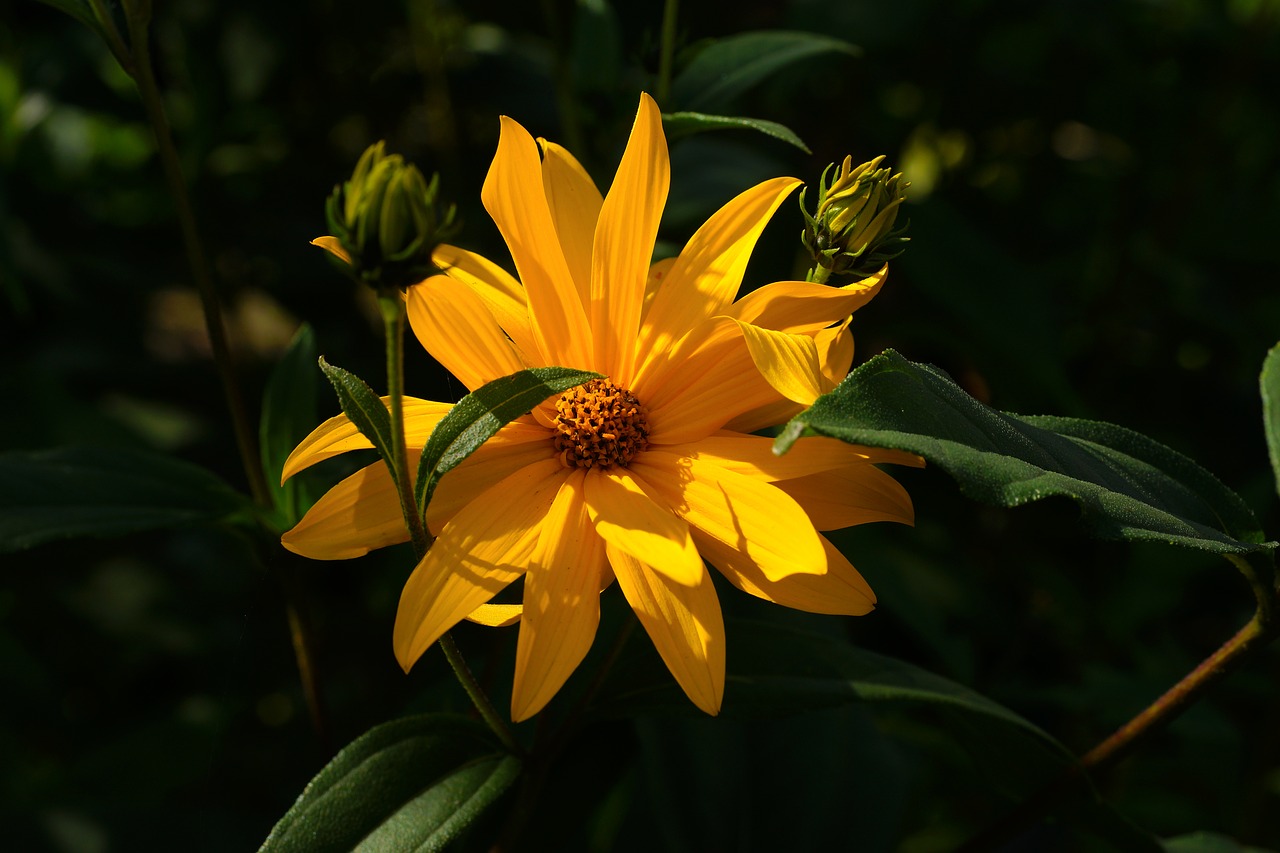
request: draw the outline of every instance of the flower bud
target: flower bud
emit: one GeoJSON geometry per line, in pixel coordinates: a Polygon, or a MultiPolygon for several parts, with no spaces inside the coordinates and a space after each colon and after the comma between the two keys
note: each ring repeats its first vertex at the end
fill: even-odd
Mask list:
{"type": "Polygon", "coordinates": [[[326,205],[328,224],[333,236],[314,241],[345,261],[356,278],[377,289],[401,289],[422,280],[436,270],[431,258],[434,249],[457,231],[455,206],[439,202],[439,176],[435,174],[429,184],[415,165],[406,164],[400,155],[386,155],[384,141],[367,148],[359,160],[350,180],[335,188],[326,205]]]}
{"type": "Polygon", "coordinates": [[[906,226],[894,229],[904,190],[910,185],[888,168],[879,168],[884,155],[853,168],[851,157],[846,157],[832,181],[827,182],[833,163],[825,169],[819,184],[817,210],[810,216],[805,204],[805,192],[801,191],[800,200],[806,223],[801,239],[815,263],[809,274],[810,280],[825,282],[833,275],[864,275],[875,271],[886,261],[900,255],[909,239],[903,236],[906,226]]]}

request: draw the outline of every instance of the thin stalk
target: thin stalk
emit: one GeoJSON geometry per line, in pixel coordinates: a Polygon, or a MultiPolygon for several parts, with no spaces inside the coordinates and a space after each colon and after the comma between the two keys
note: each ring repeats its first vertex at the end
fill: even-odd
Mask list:
{"type": "Polygon", "coordinates": [[[403,344],[406,309],[403,297],[397,291],[389,294],[379,294],[378,302],[384,320],[388,393],[390,404],[392,455],[392,474],[397,486],[403,514],[410,532],[415,554],[420,561],[432,543],[423,519],[418,512],[412,482],[413,476],[409,466],[404,431],[403,400],[403,344]]]}
{"type": "Polygon", "coordinates": [[[127,14],[132,52],[132,74],[157,143],[157,150],[168,188],[173,200],[191,273],[200,295],[205,323],[224,397],[231,415],[234,435],[252,498],[260,507],[269,508],[272,501],[259,460],[255,437],[238,383],[227,339],[218,292],[210,271],[167,117],[151,64],[146,19],[141,15],[127,14]]]}
{"type": "Polygon", "coordinates": [[[656,89],[656,101],[661,106],[665,106],[671,89],[673,69],[674,49],[676,37],[676,25],[678,14],[678,0],[665,0],[662,23],[658,78],[656,89]]]}
{"type": "Polygon", "coordinates": [[[125,44],[110,12],[101,0],[90,0],[90,5],[95,18],[101,28],[101,32],[108,47],[122,68],[131,78],[136,77],[133,58],[125,44]]]}
{"type": "Polygon", "coordinates": [[[1142,739],[1167,724],[1227,674],[1251,651],[1268,643],[1273,638],[1274,626],[1265,626],[1261,607],[1258,612],[1242,629],[1159,698],[1082,757],[1078,763],[1043,788],[1003,818],[960,848],[961,853],[974,853],[998,848],[1035,824],[1071,789],[1083,784],[1087,776],[1112,764],[1128,752],[1142,739]]]}
{"type": "MultiPolygon", "coordinates": [[[[406,309],[402,296],[397,292],[379,295],[378,300],[384,320],[386,343],[387,376],[392,438],[392,475],[397,484],[404,518],[409,529],[416,558],[421,561],[431,546],[432,539],[417,508],[414,496],[404,434],[403,399],[403,344],[406,309]]],[[[445,633],[438,642],[458,680],[485,722],[510,752],[519,756],[522,751],[512,732],[476,679],[451,634],[445,633]]]]}

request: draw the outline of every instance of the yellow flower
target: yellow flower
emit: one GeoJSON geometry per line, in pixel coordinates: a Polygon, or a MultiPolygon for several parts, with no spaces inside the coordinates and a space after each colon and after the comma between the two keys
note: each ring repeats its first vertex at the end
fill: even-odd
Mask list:
{"type": "MultiPolygon", "coordinates": [[[[435,641],[464,617],[492,626],[520,621],[511,710],[514,721],[529,718],[549,701],[584,657],[598,628],[600,592],[616,581],[674,677],[695,705],[712,715],[720,710],[725,676],[725,636],[720,607],[704,558],[740,590],[779,604],[812,612],[859,615],[872,610],[876,598],[862,577],[820,532],[880,520],[912,523],[912,505],[904,490],[871,462],[918,463],[909,454],[860,448],[825,438],[804,439],[782,458],[771,453],[771,439],[749,434],[787,418],[846,375],[854,352],[846,318],[878,291],[886,271],[842,289],[789,280],[768,285],[734,302],[751,251],[768,218],[799,181],[781,177],[748,189],[708,219],[676,258],[650,262],[669,183],[669,164],[660,111],[645,94],[615,180],[605,198],[567,150],[502,117],[500,143],[481,196],[512,253],[520,281],[478,255],[445,244],[434,259],[446,272],[407,289],[411,327],[428,351],[470,389],[529,366],[558,365],[592,370],[608,377],[571,390],[504,428],[443,479],[428,509],[428,525],[438,539],[404,586],[394,629],[394,652],[406,672],[435,641]],[[523,605],[489,604],[494,595],[523,577],[523,605]]],[[[408,538],[390,476],[379,462],[338,483],[282,540],[288,549],[316,559],[347,559],[408,538]]],[[[345,416],[324,423],[296,449],[284,468],[286,477],[323,458],[368,445],[345,416]]],[[[406,399],[407,442],[420,447],[449,405],[406,399]]]]}

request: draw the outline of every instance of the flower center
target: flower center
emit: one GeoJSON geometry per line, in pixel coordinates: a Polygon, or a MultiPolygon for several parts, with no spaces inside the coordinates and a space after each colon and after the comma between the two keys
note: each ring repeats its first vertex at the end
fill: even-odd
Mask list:
{"type": "Polygon", "coordinates": [[[621,388],[608,379],[595,379],[570,389],[557,398],[554,425],[558,432],[554,440],[562,462],[567,467],[611,469],[616,466],[626,467],[637,454],[646,449],[649,430],[647,410],[630,391],[621,388]]]}

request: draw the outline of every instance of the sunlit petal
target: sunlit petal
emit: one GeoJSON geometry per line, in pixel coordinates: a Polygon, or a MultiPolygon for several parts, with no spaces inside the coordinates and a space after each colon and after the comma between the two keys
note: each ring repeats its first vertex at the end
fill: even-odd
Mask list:
{"type": "Polygon", "coordinates": [[[504,237],[525,288],[537,350],[547,365],[569,365],[586,368],[593,367],[592,332],[556,234],[543,185],[540,159],[536,143],[526,130],[510,118],[502,117],[498,149],[482,190],[482,201],[504,237]]]}
{"type": "Polygon", "coordinates": [[[790,281],[768,284],[748,294],[724,312],[727,316],[765,328],[795,333],[813,333],[842,319],[867,303],[875,296],[887,277],[887,264],[879,272],[860,281],[839,288],[808,282],[790,281]]]}
{"type": "Polygon", "coordinates": [[[595,339],[596,369],[614,379],[620,385],[628,388],[635,365],[635,349],[645,288],[657,232],[669,185],[669,163],[660,110],[647,94],[642,94],[636,120],[616,175],[600,211],[593,252],[589,312],[592,329],[597,331],[595,339]]]}
{"type": "Polygon", "coordinates": [[[427,508],[426,518],[429,530],[435,534],[465,506],[475,500],[490,488],[516,471],[538,462],[559,457],[545,428],[526,420],[509,424],[484,443],[460,464],[442,477],[427,508]]]}
{"type": "Polygon", "coordinates": [[[693,586],[676,583],[623,551],[610,546],[607,550],[609,560],[623,593],[668,668],[688,697],[701,709],[710,714],[718,714],[722,703],[725,673],[725,638],[722,614],[711,579],[704,569],[702,581],[693,586]]]}
{"type": "Polygon", "coordinates": [[[567,471],[554,460],[522,468],[464,507],[444,529],[406,582],[401,596],[394,627],[393,644],[397,659],[406,673],[428,647],[453,626],[523,574],[536,544],[542,524],[567,471]],[[519,493],[521,500],[513,503],[508,496],[519,493]]]}
{"type": "Polygon", "coordinates": [[[525,578],[523,614],[517,647],[511,711],[514,722],[526,719],[541,710],[574,671],[591,646],[599,621],[599,594],[601,570],[605,561],[605,545],[594,530],[584,499],[584,470],[580,469],[564,480],[543,524],[525,578]]]}
{"type": "Polygon", "coordinates": [[[361,556],[374,549],[408,541],[409,537],[396,488],[384,463],[379,461],[347,477],[328,491],[281,540],[286,549],[311,559],[326,560],[349,559],[361,556]]]}
{"type": "Polygon", "coordinates": [[[331,236],[322,236],[312,240],[311,244],[321,248],[327,251],[347,265],[351,265],[352,259],[343,246],[338,238],[331,236]]]}
{"type": "Polygon", "coordinates": [[[744,323],[738,323],[748,350],[757,370],[776,391],[787,399],[806,406],[811,405],[823,391],[822,376],[817,347],[812,337],[767,329],[744,323]]]}
{"type": "Polygon", "coordinates": [[[869,464],[855,464],[776,483],[777,487],[786,492],[800,504],[818,530],[833,530],[865,523],[882,521],[914,524],[914,512],[911,500],[905,489],[888,474],[869,464]]]}
{"type": "Polygon", "coordinates": [[[534,366],[543,366],[536,361],[540,356],[533,335],[524,288],[502,268],[479,255],[448,244],[442,244],[433,253],[432,260],[447,276],[464,284],[483,300],[502,329],[506,332],[521,355],[534,366]]]}
{"type": "Polygon", "coordinates": [[[676,583],[689,585],[699,583],[704,572],[702,560],[693,544],[688,525],[655,495],[653,489],[632,474],[621,469],[609,471],[593,471],[586,479],[587,506],[596,531],[611,547],[626,552],[676,583]]]}
{"type": "Polygon", "coordinates": [[[740,287],[747,264],[758,237],[776,209],[800,182],[792,178],[775,178],[746,190],[713,214],[688,242],[654,293],[641,330],[638,348],[642,363],[664,352],[698,323],[725,310],[733,301],[740,287]]]}
{"type": "Polygon", "coordinates": [[[480,606],[467,616],[465,620],[488,627],[504,627],[516,624],[522,619],[523,604],[502,604],[488,603],[480,606]]]}
{"type": "Polygon", "coordinates": [[[542,178],[547,201],[564,256],[582,304],[589,305],[592,257],[597,222],[603,202],[601,194],[584,168],[568,151],[558,144],[539,138],[538,142],[542,151],[542,178]]]}
{"type": "Polygon", "coordinates": [[[698,534],[695,539],[708,561],[738,588],[760,598],[785,606],[809,612],[842,615],[863,615],[874,609],[876,598],[869,585],[838,549],[825,538],[821,538],[826,559],[825,571],[820,574],[793,574],[779,580],[770,580],[759,567],[745,554],[709,537],[698,534]]]}
{"type": "Polygon", "coordinates": [[[825,564],[820,537],[802,507],[776,486],[693,457],[682,457],[659,451],[648,451],[635,459],[631,466],[692,528],[748,555],[772,581],[794,573],[821,573],[825,564]]]}
{"type": "Polygon", "coordinates": [[[470,391],[492,380],[522,370],[525,366],[487,306],[479,296],[446,276],[434,276],[407,289],[406,298],[407,314],[412,330],[423,347],[447,370],[461,381],[470,391]]]}
{"type": "MultiPolygon", "coordinates": [[[[357,427],[343,414],[326,420],[304,439],[287,458],[282,471],[282,482],[318,462],[352,450],[372,449],[372,443],[360,433],[357,427]]],[[[432,402],[411,397],[403,397],[406,443],[408,447],[422,446],[433,429],[451,408],[452,404],[432,402]]],[[[382,397],[383,405],[389,405],[389,398],[382,397]]]]}
{"type": "Polygon", "coordinates": [[[878,458],[881,451],[849,444],[839,440],[825,437],[806,437],[795,442],[787,453],[778,455],[773,452],[774,438],[723,431],[690,443],[662,447],[662,451],[678,456],[696,457],[699,461],[767,482],[803,477],[836,467],[865,462],[874,454],[878,458]]]}

